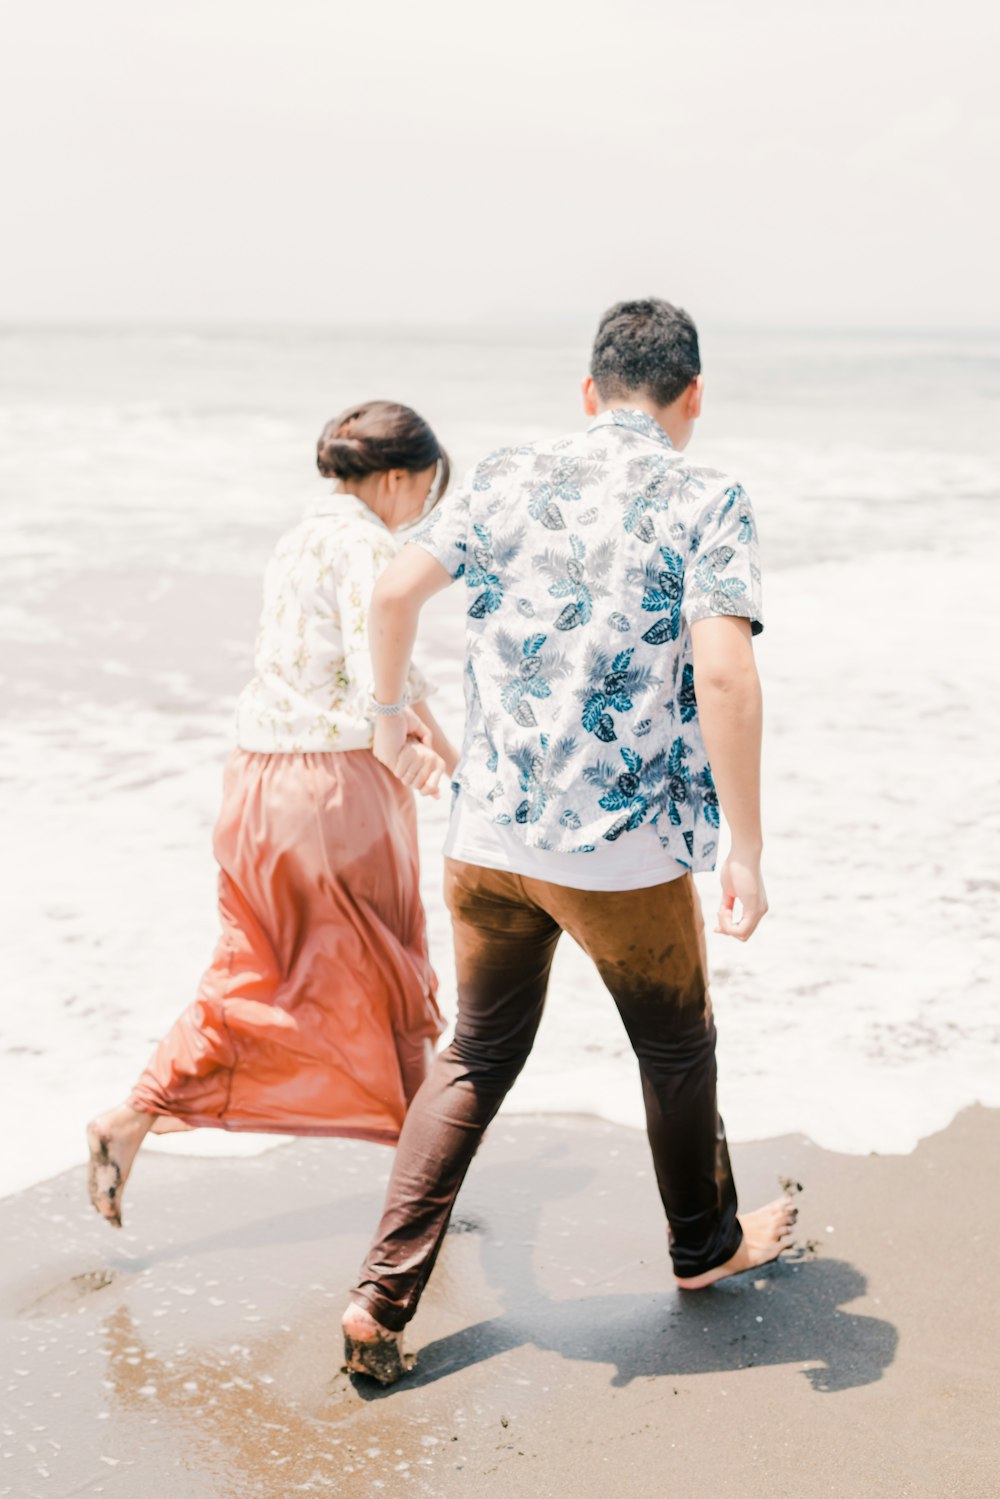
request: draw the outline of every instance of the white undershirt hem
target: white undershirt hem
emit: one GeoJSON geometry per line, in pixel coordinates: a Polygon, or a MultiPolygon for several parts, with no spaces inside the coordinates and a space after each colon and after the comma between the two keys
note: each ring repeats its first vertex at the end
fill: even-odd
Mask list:
{"type": "Polygon", "coordinates": [[[498,824],[463,791],[455,799],[444,847],[445,858],[580,890],[607,892],[650,888],[670,881],[688,872],[663,847],[654,826],[642,826],[612,842],[602,842],[592,853],[570,853],[527,847],[512,826],[498,824]]]}

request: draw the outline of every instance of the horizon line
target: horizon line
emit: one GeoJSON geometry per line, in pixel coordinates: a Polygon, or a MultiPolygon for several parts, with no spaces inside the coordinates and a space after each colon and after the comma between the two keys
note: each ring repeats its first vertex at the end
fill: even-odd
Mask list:
{"type": "MultiPolygon", "coordinates": [[[[0,317],[0,337],[19,334],[66,335],[150,335],[248,337],[287,334],[318,337],[359,336],[421,340],[432,337],[461,341],[487,336],[503,342],[548,338],[580,336],[583,330],[592,331],[591,319],[542,320],[520,324],[493,321],[427,322],[264,320],[219,320],[93,319],[85,318],[8,320],[0,317]]],[[[905,325],[783,324],[701,320],[698,332],[703,336],[757,335],[774,337],[879,338],[956,338],[980,340],[1000,337],[1000,327],[971,327],[967,325],[905,325]]]]}

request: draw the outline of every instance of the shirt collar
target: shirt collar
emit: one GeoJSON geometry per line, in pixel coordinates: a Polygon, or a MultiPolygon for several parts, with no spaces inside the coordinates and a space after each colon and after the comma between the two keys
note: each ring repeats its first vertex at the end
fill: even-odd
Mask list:
{"type": "Polygon", "coordinates": [[[636,408],[620,407],[604,411],[590,424],[589,431],[612,425],[632,430],[650,438],[668,448],[673,446],[670,437],[658,422],[649,414],[636,408]]]}
{"type": "Polygon", "coordinates": [[[356,496],[344,491],[334,490],[308,506],[306,510],[307,517],[324,516],[359,519],[370,524],[383,531],[388,530],[383,521],[360,499],[356,496]]]}

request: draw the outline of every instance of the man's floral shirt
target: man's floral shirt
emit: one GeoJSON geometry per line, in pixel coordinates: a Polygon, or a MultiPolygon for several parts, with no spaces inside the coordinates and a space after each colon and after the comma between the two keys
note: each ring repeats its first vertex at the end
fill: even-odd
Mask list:
{"type": "Polygon", "coordinates": [[[755,521],[746,492],[723,473],[688,462],[649,414],[621,407],[604,413],[579,435],[491,452],[433,514],[414,539],[466,587],[466,731],[456,782],[495,822],[517,829],[528,846],[585,854],[650,822],[666,848],[685,866],[700,871],[715,863],[719,823],[718,801],[698,722],[690,625],[707,616],[739,615],[762,629],[760,578],[755,521]]]}

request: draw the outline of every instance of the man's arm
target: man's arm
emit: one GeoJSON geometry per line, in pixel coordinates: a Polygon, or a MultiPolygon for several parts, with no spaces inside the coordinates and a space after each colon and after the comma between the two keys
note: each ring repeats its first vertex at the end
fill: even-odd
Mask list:
{"type": "Polygon", "coordinates": [[[760,808],[760,770],[762,723],[761,690],[752,648],[750,619],[722,614],[697,620],[691,626],[694,661],[694,683],[700,725],[721,805],[732,835],[732,848],[721,869],[722,897],[716,930],[745,942],[768,910],[760,866],[762,843],[760,808]],[[735,916],[734,905],[738,900],[742,909],[738,920],[735,916]]]}
{"type": "MultiPolygon", "coordinates": [[[[451,574],[418,544],[406,546],[380,576],[372,594],[368,626],[373,675],[373,695],[378,703],[393,704],[402,700],[422,607],[428,599],[452,582],[451,574]]],[[[400,780],[427,794],[435,794],[443,765],[438,752],[408,736],[405,716],[376,718],[373,752],[400,780]]],[[[425,706],[419,716],[432,730],[437,727],[425,706]]]]}

